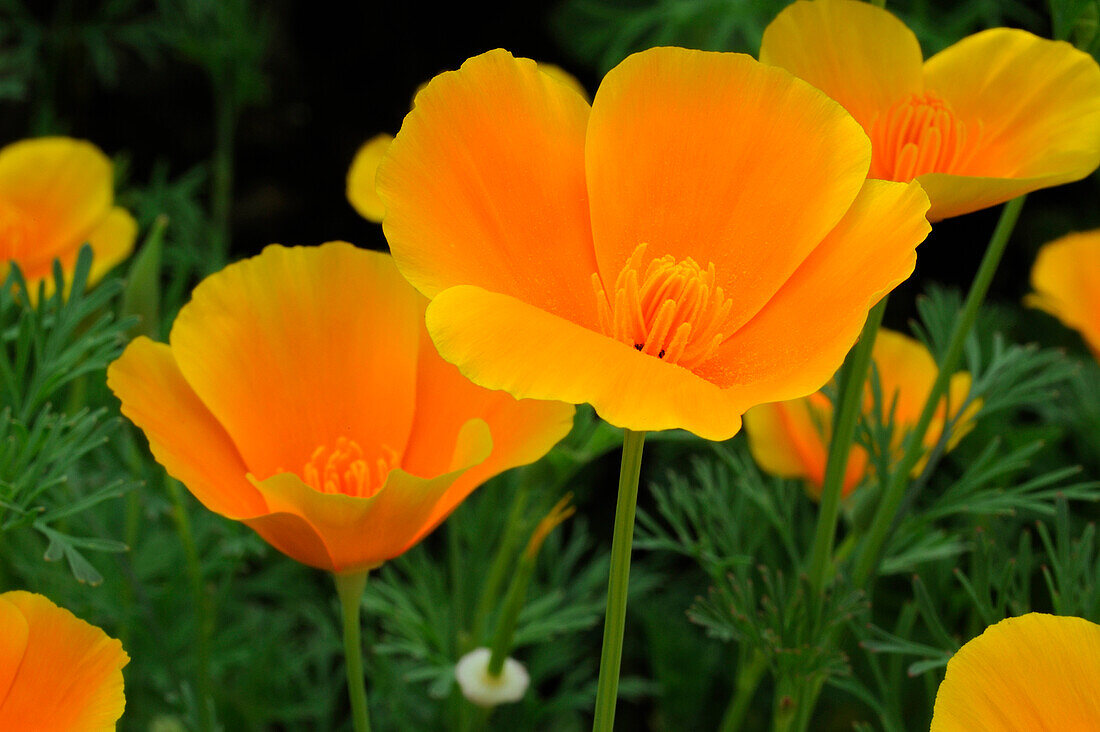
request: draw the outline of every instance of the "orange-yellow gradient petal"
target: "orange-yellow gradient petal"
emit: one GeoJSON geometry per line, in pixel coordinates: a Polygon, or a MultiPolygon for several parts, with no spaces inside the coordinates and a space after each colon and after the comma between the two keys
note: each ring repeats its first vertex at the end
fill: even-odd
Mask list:
{"type": "Polygon", "coordinates": [[[948,663],[945,677],[938,690],[931,728],[931,732],[1068,732],[1100,729],[1100,626],[1081,618],[1031,613],[994,624],[962,647],[948,663]]]}
{"type": "Polygon", "coordinates": [[[1025,302],[1058,318],[1063,324],[1080,332],[1090,349],[1100,359],[1100,229],[1086,232],[1072,233],[1047,244],[1041,248],[1031,272],[1031,285],[1034,292],[1025,302]]]}
{"type": "Polygon", "coordinates": [[[762,62],[784,68],[823,91],[845,107],[863,125],[869,129],[876,115],[904,97],[922,90],[922,53],[916,37],[906,25],[890,13],[865,2],[850,0],[798,0],[785,8],[765,29],[759,53],[762,62]]]}
{"type": "Polygon", "coordinates": [[[414,325],[420,316],[422,302],[400,276],[389,257],[337,242],[315,248],[270,246],[259,256],[234,264],[202,281],[176,319],[170,338],[173,355],[184,378],[235,443],[249,471],[261,479],[286,471],[299,471],[318,447],[334,445],[339,438],[349,438],[372,450],[369,461],[381,456],[383,446],[399,454],[404,450],[412,422],[419,337],[414,325]]]}
{"type": "Polygon", "coordinates": [[[261,496],[246,478],[247,468],[232,440],[220,424],[198,398],[179,370],[169,346],[139,336],[107,370],[107,384],[120,401],[122,413],[145,433],[154,456],[170,475],[180,481],[211,511],[236,519],[266,513],[267,507],[261,496]]]}
{"type": "Polygon", "coordinates": [[[0,258],[17,261],[29,280],[36,280],[49,275],[53,259],[61,258],[63,265],[71,265],[84,242],[91,243],[96,260],[104,260],[94,271],[96,278],[128,254],[132,248],[136,230],[131,218],[120,209],[112,209],[113,194],[111,162],[97,147],[88,142],[60,137],[47,137],[20,141],[0,149],[0,258]]]}
{"type": "Polygon", "coordinates": [[[346,195],[349,202],[361,216],[372,222],[381,223],[385,212],[385,208],[375,189],[375,180],[379,164],[393,139],[392,135],[383,133],[375,136],[362,145],[356,153],[348,172],[346,183],[346,195]]]}
{"type": "Polygon", "coordinates": [[[579,94],[539,70],[534,62],[497,49],[466,61],[459,70],[436,76],[420,94],[379,168],[376,187],[386,207],[384,230],[399,268],[412,284],[429,297],[454,284],[471,284],[515,297],[578,322],[595,323],[595,302],[588,282],[594,268],[583,160],[588,105],[579,94]]]}
{"type": "Polygon", "coordinates": [[[637,352],[634,348],[510,297],[471,286],[457,286],[442,292],[427,308],[427,327],[442,357],[458,366],[465,376],[489,389],[503,389],[519,399],[553,399],[575,404],[589,402],[607,422],[637,430],[686,429],[706,439],[723,440],[733,436],[740,427],[742,407],[730,394],[686,369],[637,352]]]}
{"type": "Polygon", "coordinates": [[[783,70],[764,66],[745,55],[706,52],[675,48],[658,48],[628,57],[606,76],[596,94],[588,129],[585,158],[595,246],[604,287],[610,287],[638,246],[647,243],[646,257],[691,258],[701,266],[715,265],[716,283],[733,302],[726,335],[754,316],[843,216],[863,185],[870,159],[870,145],[860,126],[835,102],[783,70]]]}
{"type": "MultiPolygon", "coordinates": [[[[119,642],[40,595],[19,591],[0,594],[0,619],[13,618],[13,610],[22,616],[25,626],[17,623],[17,634],[26,639],[20,658],[12,653],[13,648],[0,648],[0,682],[11,671],[2,666],[18,659],[17,669],[7,689],[0,686],[0,728],[15,730],[38,730],[42,732],[101,732],[113,730],[125,707],[122,668],[130,661],[119,642]]],[[[0,626],[6,635],[9,626],[0,626]]]]}

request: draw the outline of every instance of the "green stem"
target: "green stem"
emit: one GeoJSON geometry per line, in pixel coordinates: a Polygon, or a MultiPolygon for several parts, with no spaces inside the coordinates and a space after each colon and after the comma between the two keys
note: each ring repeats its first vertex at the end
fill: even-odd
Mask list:
{"type": "Polygon", "coordinates": [[[347,685],[352,708],[354,728],[355,732],[370,732],[370,726],[364,680],[360,614],[362,595],[367,582],[368,570],[345,574],[333,574],[341,607],[347,685]]]}
{"type": "Polygon", "coordinates": [[[763,653],[756,650],[747,662],[743,662],[739,668],[733,697],[725,712],[719,728],[719,732],[735,732],[740,729],[745,716],[750,706],[756,691],[767,667],[766,658],[763,653]]]}
{"type": "Polygon", "coordinates": [[[524,555],[521,559],[510,587],[504,601],[491,645],[491,655],[487,671],[490,676],[499,677],[512,646],[512,641],[520,612],[523,607],[529,583],[534,571],[534,558],[524,555]]]}
{"type": "Polygon", "coordinates": [[[196,616],[197,654],[196,686],[198,699],[200,729],[204,732],[209,732],[214,729],[213,700],[213,687],[210,667],[211,663],[211,638],[214,624],[209,599],[205,591],[201,565],[194,541],[189,518],[180,483],[174,479],[168,477],[165,484],[173,507],[172,513],[185,557],[185,562],[196,616]]]}
{"type": "Polygon", "coordinates": [[[838,396],[839,405],[829,448],[815,537],[810,560],[809,577],[812,601],[815,607],[820,608],[822,593],[830,570],[844,478],[847,471],[848,458],[863,400],[864,385],[872,359],[873,346],[886,308],[886,298],[883,298],[870,312],[862,334],[842,372],[838,396]]]}
{"type": "Polygon", "coordinates": [[[508,574],[518,553],[526,509],[532,483],[527,477],[531,471],[530,467],[522,478],[514,496],[509,516],[504,526],[504,532],[489,572],[480,593],[475,611],[473,625],[475,642],[480,643],[485,636],[489,616],[496,605],[508,574]]]}
{"type": "Polygon", "coordinates": [[[1008,202],[1004,207],[972,284],[962,311],[955,323],[935,381],[917,423],[907,437],[903,456],[894,469],[870,524],[865,544],[857,557],[852,580],[858,588],[866,586],[877,568],[883,546],[892,527],[905,492],[910,474],[922,455],[924,437],[952,375],[961,359],[966,341],[971,331],[1026,198],[1022,196],[1008,202]]]}
{"type": "Polygon", "coordinates": [[[606,611],[593,728],[594,732],[611,732],[614,723],[627,601],[632,541],[645,432],[625,430],[612,547],[606,611]]]}

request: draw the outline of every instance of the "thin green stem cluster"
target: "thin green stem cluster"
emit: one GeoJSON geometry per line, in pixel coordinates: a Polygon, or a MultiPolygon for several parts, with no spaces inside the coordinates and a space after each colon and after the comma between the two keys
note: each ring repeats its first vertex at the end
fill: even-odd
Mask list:
{"type": "Polygon", "coordinates": [[[348,690],[352,708],[354,732],[370,732],[370,725],[364,681],[360,615],[362,595],[367,581],[368,571],[334,575],[338,595],[341,607],[345,660],[348,690]]]}

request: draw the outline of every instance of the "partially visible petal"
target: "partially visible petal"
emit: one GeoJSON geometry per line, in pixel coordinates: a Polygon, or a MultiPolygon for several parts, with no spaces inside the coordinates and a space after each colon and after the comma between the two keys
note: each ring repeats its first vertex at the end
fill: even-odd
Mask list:
{"type": "Polygon", "coordinates": [[[948,663],[945,677],[938,690],[931,727],[931,732],[1003,732],[1009,730],[1092,730],[1100,728],[1100,626],[1080,618],[1031,613],[998,622],[964,645],[948,663]]]}
{"type": "Polygon", "coordinates": [[[953,182],[922,176],[934,205],[932,216],[939,218],[992,205],[1029,191],[1081,179],[1100,166],[1100,68],[1094,58],[1065,42],[1043,39],[1020,29],[996,28],[969,36],[928,60],[925,65],[926,87],[948,101],[959,119],[974,128],[967,143],[976,147],[968,161],[954,173],[981,178],[1018,178],[1020,185],[993,190],[969,203],[970,196],[978,196],[987,184],[983,181],[956,191],[953,182]],[[943,192],[952,195],[940,201],[943,192]]]}
{"type": "Polygon", "coordinates": [[[44,267],[47,272],[52,259],[74,253],[109,211],[113,200],[111,161],[92,143],[63,137],[45,137],[18,141],[0,149],[0,209],[9,205],[29,219],[32,240],[24,243],[24,251],[2,253],[14,258],[28,271],[40,272],[44,267]]]}
{"type": "Polygon", "coordinates": [[[765,29],[759,54],[761,62],[782,67],[823,91],[846,108],[868,130],[877,115],[908,95],[921,92],[923,87],[922,53],[916,37],[906,25],[889,12],[865,2],[846,0],[799,0],[785,8],[765,29]]]}
{"type": "Polygon", "coordinates": [[[29,635],[29,627],[25,618],[18,608],[7,600],[4,595],[0,595],[0,665],[0,705],[1,707],[16,676],[24,655],[29,635]]]}
{"type": "Polygon", "coordinates": [[[683,428],[709,440],[726,440],[738,431],[743,408],[728,393],[683,368],[638,352],[632,347],[510,297],[471,286],[456,286],[439,294],[428,307],[426,324],[442,357],[458,366],[463,375],[485,388],[505,390],[517,398],[556,400],[574,404],[589,402],[604,419],[613,425],[641,431],[683,428]]]}
{"type": "Polygon", "coordinates": [[[301,562],[334,572],[348,572],[370,569],[402,553],[412,546],[432,519],[433,508],[464,471],[488,458],[492,449],[492,440],[485,422],[475,419],[464,425],[454,450],[450,471],[430,478],[418,478],[401,469],[392,470],[381,488],[372,496],[366,498],[320,492],[308,486],[294,473],[282,473],[263,480],[248,476],[275,513],[302,518],[299,523],[287,518],[277,527],[264,520],[245,521],[273,545],[301,562]],[[313,537],[318,537],[326,550],[326,555],[319,555],[313,537]],[[299,547],[306,547],[310,552],[297,554],[299,547]]]}
{"type": "Polygon", "coordinates": [[[469,284],[516,297],[580,323],[596,323],[596,306],[589,280],[595,268],[584,174],[585,129],[590,108],[580,95],[538,70],[534,62],[497,49],[467,60],[459,70],[438,75],[417,95],[415,104],[378,169],[377,190],[386,207],[384,230],[399,269],[428,298],[453,285],[469,284]]]}
{"type": "MultiPolygon", "coordinates": [[[[930,352],[919,341],[899,332],[881,328],[876,336],[872,356],[877,372],[882,395],[884,416],[888,417],[892,408],[894,420],[897,424],[910,426],[916,423],[923,409],[932,386],[938,375],[938,368],[930,352]]],[[[870,407],[870,388],[868,388],[867,408],[870,407]]]]}
{"type": "Polygon", "coordinates": [[[341,436],[368,448],[386,446],[400,455],[405,446],[413,419],[419,322],[424,308],[422,298],[402,279],[389,256],[340,243],[331,243],[317,247],[267,247],[261,255],[229,266],[201,282],[176,319],[170,338],[173,354],[184,378],[232,439],[250,472],[262,479],[283,471],[299,471],[318,446],[333,446],[341,436]]]}
{"type": "Polygon", "coordinates": [[[1041,309],[1056,317],[1068,327],[1078,330],[1094,353],[1100,355],[1100,229],[1087,232],[1069,234],[1047,244],[1041,248],[1031,271],[1031,286],[1035,292],[1025,300],[1028,305],[1041,309]]]}
{"type": "Polygon", "coordinates": [[[97,282],[109,271],[131,253],[137,236],[137,223],[128,211],[120,207],[113,207],[108,214],[88,236],[87,243],[91,246],[93,254],[93,262],[89,276],[89,285],[97,282]]]}
{"type": "Polygon", "coordinates": [[[0,595],[1,599],[16,607],[27,621],[28,633],[25,651],[14,681],[0,704],[0,728],[15,730],[35,730],[63,732],[82,730],[101,732],[113,730],[125,707],[122,669],[130,660],[118,641],[40,595],[18,590],[0,595]]]}
{"type": "Polygon", "coordinates": [[[402,467],[411,474],[426,477],[438,475],[451,469],[451,448],[465,423],[474,418],[482,420],[488,425],[493,441],[493,453],[483,462],[470,468],[457,479],[434,508],[429,530],[441,521],[480,484],[504,470],[537,461],[569,432],[573,425],[574,407],[557,401],[517,400],[506,392],[485,390],[465,378],[457,368],[440,357],[426,332],[424,331],[417,377],[417,411],[402,467]]]}
{"type": "Polygon", "coordinates": [[[918,184],[869,180],[845,217],[753,320],[727,339],[712,359],[696,371],[712,382],[731,389],[746,406],[795,398],[817,390],[831,377],[858,336],[871,306],[911,274],[915,265],[915,248],[931,229],[924,216],[929,202],[918,184]]]}
{"type": "Polygon", "coordinates": [[[703,267],[714,263],[717,283],[734,305],[728,325],[732,331],[756,314],[842,217],[859,192],[869,167],[871,148],[866,134],[844,109],[817,90],[783,70],[764,65],[745,55],[656,47],[630,56],[607,74],[596,95],[588,128],[585,159],[595,245],[603,284],[609,291],[627,260],[640,244],[648,243],[647,256],[657,258],[671,253],[677,261],[690,257],[703,267]]]}
{"type": "Polygon", "coordinates": [[[743,418],[745,430],[753,458],[764,471],[777,476],[788,478],[805,478],[820,485],[823,479],[827,454],[822,434],[815,425],[806,398],[784,402],[758,405],[747,411],[743,418]]]}
{"type": "Polygon", "coordinates": [[[375,136],[362,145],[355,154],[346,178],[346,195],[349,202],[361,216],[375,223],[381,223],[385,213],[385,208],[375,189],[375,180],[378,167],[393,138],[390,134],[382,133],[375,136]]]}
{"type": "Polygon", "coordinates": [[[575,76],[556,65],[539,61],[537,65],[539,70],[549,76],[556,81],[564,85],[586,100],[588,99],[588,93],[584,86],[575,76]]]}
{"type": "Polygon", "coordinates": [[[247,468],[232,441],[222,426],[202,403],[181,374],[169,346],[138,336],[107,369],[107,385],[120,401],[122,413],[144,432],[156,460],[210,510],[233,520],[265,513],[268,509],[261,496],[246,479],[247,468]]]}

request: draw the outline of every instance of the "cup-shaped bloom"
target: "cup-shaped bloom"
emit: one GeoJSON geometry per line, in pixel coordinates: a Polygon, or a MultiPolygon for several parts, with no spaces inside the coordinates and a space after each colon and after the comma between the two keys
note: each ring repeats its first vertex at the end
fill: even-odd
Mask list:
{"type": "Polygon", "coordinates": [[[1034,292],[1025,299],[1026,304],[1043,310],[1058,318],[1063,324],[1080,332],[1086,343],[1096,357],[1100,360],[1100,229],[1069,234],[1045,245],[1041,248],[1031,271],[1031,284],[1034,292]]]}
{"type": "Polygon", "coordinates": [[[42,596],[22,591],[0,593],[0,730],[38,730],[45,732],[96,731],[113,730],[125,707],[123,668],[130,661],[120,642],[42,596]]]}
{"type": "Polygon", "coordinates": [[[799,0],[782,11],[764,32],[759,59],[786,68],[841,102],[869,133],[874,149],[870,177],[892,180],[918,180],[929,194],[933,221],[985,208],[1028,192],[1081,179],[1100,165],[1100,68],[1092,57],[1065,42],[1053,42],[1018,29],[994,28],[969,36],[925,61],[916,37],[903,23],[886,10],[855,0],[799,0]]]}
{"type": "Polygon", "coordinates": [[[48,292],[52,290],[52,262],[57,258],[66,272],[71,272],[80,248],[87,242],[93,250],[93,263],[88,281],[94,282],[131,252],[138,231],[134,219],[125,209],[113,205],[113,182],[111,161],[95,146],[88,142],[62,137],[26,139],[0,148],[0,261],[5,268],[10,261],[17,263],[33,292],[43,279],[48,292]]]}
{"type": "MultiPolygon", "coordinates": [[[[774,475],[805,480],[810,496],[819,497],[822,489],[833,423],[833,404],[822,391],[805,398],[757,406],[747,412],[744,419],[751,452],[762,469],[774,475]]],[[[904,435],[916,424],[938,373],[933,357],[920,341],[894,331],[880,328],[872,350],[872,358],[880,389],[882,418],[891,422],[893,428],[891,449],[899,459],[904,435]]],[[[973,426],[973,418],[980,407],[979,401],[972,401],[960,415],[971,385],[971,376],[964,371],[951,376],[947,394],[941,401],[924,438],[925,447],[930,449],[938,443],[948,422],[955,422],[945,447],[950,450],[973,426]]],[[[851,446],[842,489],[844,497],[849,495],[868,473],[869,461],[866,450],[860,444],[851,446]]],[[[863,412],[868,415],[876,408],[873,388],[869,379],[865,389],[863,412]]],[[[914,469],[918,473],[925,465],[923,459],[914,469]]]]}
{"type": "Polygon", "coordinates": [[[121,401],[123,413],[146,433],[154,457],[210,510],[247,524],[277,549],[305,564],[335,572],[364,571],[406,551],[434,528],[480,483],[505,469],[537,460],[571,429],[573,408],[560,404],[520,400],[474,386],[435,353],[422,325],[426,301],[401,278],[389,256],[338,242],[312,248],[268,246],[261,255],[231,265],[200,283],[172,326],[168,345],[138,337],[108,370],[108,384],[121,401]]]}
{"type": "Polygon", "coordinates": [[[931,732],[1068,732],[1100,729],[1100,626],[1081,618],[1031,613],[998,622],[964,645],[950,660],[936,697],[931,732]]]}
{"type": "Polygon", "coordinates": [[[421,93],[378,169],[377,186],[387,211],[383,227],[400,270],[431,301],[427,326],[442,356],[475,382],[518,397],[590,403],[608,423],[633,430],[687,429],[707,439],[727,439],[740,428],[740,415],[751,405],[806,395],[827,382],[856,338],[871,306],[913,271],[916,245],[927,235],[926,197],[918,185],[866,180],[871,145],[859,125],[837,104],[791,74],[741,55],[659,47],[630,56],[606,76],[590,106],[579,93],[502,50],[491,51],[433,79],[421,93]]]}

